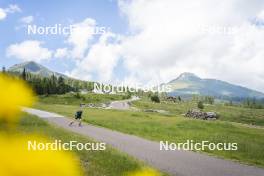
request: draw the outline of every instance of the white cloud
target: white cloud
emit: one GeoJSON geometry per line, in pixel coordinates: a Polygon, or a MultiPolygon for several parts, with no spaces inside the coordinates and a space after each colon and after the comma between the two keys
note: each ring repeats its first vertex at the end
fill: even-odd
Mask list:
{"type": "Polygon", "coordinates": [[[78,63],[76,68],[69,74],[72,76],[77,77],[83,79],[93,79],[93,77],[97,77],[96,81],[109,82],[114,79],[113,78],[113,70],[117,64],[119,58],[120,52],[120,47],[118,41],[118,36],[117,36],[109,32],[104,34],[100,37],[98,42],[91,47],[87,56],[78,63]],[[109,42],[109,40],[114,40],[115,42],[113,43],[109,42]]]}
{"type": "Polygon", "coordinates": [[[12,13],[21,12],[22,11],[18,5],[14,4],[10,4],[6,9],[5,7],[5,12],[8,13],[12,13]]]}
{"type": "Polygon", "coordinates": [[[186,71],[193,72],[204,77],[213,77],[264,91],[264,64],[263,60],[264,56],[263,48],[264,30],[251,24],[249,20],[254,18],[263,12],[264,8],[264,2],[257,0],[250,1],[225,0],[217,2],[209,0],[198,1],[192,0],[183,1],[175,0],[166,0],[162,1],[158,0],[148,1],[141,0],[129,1],[120,0],[119,3],[120,10],[127,19],[129,24],[131,35],[125,37],[121,45],[122,55],[125,64],[131,75],[135,77],[142,82],[165,82],[176,77],[180,73],[186,71]],[[238,31],[232,35],[203,33],[200,26],[207,26],[214,29],[222,26],[222,29],[236,27],[238,31]]]}
{"type": "Polygon", "coordinates": [[[5,11],[3,10],[5,9],[0,8],[0,20],[1,20],[5,19],[7,15],[5,11]]]}
{"type": "Polygon", "coordinates": [[[92,36],[88,35],[83,40],[80,34],[68,40],[74,45],[76,55],[80,58],[76,68],[70,74],[82,79],[91,79],[91,78],[105,82],[110,82],[116,80],[114,71],[119,61],[121,61],[126,70],[123,81],[131,84],[134,83],[153,84],[170,81],[183,72],[192,72],[206,78],[215,78],[257,89],[264,92],[264,64],[263,60],[264,56],[264,29],[252,23],[251,19],[262,18],[264,7],[264,2],[260,0],[224,0],[216,2],[209,0],[203,0],[198,2],[195,0],[188,0],[184,1],[176,0],[155,0],[151,1],[143,0],[125,1],[127,0],[118,0],[119,6],[121,12],[128,22],[129,26],[129,34],[124,35],[120,38],[119,34],[102,35],[97,43],[91,44],[92,36]],[[225,30],[232,30],[236,29],[234,33],[229,33],[225,30]]]}
{"type": "Polygon", "coordinates": [[[56,58],[67,58],[69,56],[69,52],[67,48],[58,48],[55,53],[54,56],[56,58]]]}
{"type": "Polygon", "coordinates": [[[27,24],[29,24],[33,22],[34,21],[34,17],[32,16],[24,16],[26,17],[22,17],[20,20],[20,22],[27,24]]]}
{"type": "Polygon", "coordinates": [[[78,23],[72,24],[73,27],[70,34],[67,37],[65,42],[69,45],[67,48],[58,48],[54,56],[59,58],[61,57],[65,57],[75,59],[80,61],[81,60],[85,57],[90,46],[94,38],[94,33],[93,33],[96,26],[96,21],[91,18],[87,18],[82,21],[78,23]]]}
{"type": "Polygon", "coordinates": [[[83,58],[89,46],[90,42],[93,38],[93,30],[96,24],[95,20],[90,18],[86,18],[85,20],[79,23],[77,23],[73,25],[74,27],[72,31],[67,40],[67,41],[73,48],[71,51],[71,57],[74,58],[79,59],[83,58]]]}
{"type": "Polygon", "coordinates": [[[264,10],[262,10],[257,16],[258,18],[264,20],[264,10]]]}
{"type": "Polygon", "coordinates": [[[21,12],[21,10],[18,5],[14,4],[10,4],[7,8],[0,8],[0,20],[4,20],[7,16],[8,12],[9,13],[21,12]]]}
{"type": "Polygon", "coordinates": [[[23,42],[10,45],[7,49],[6,52],[7,57],[15,57],[21,60],[26,61],[32,61],[30,60],[37,61],[46,60],[50,58],[52,55],[52,51],[51,51],[48,49],[41,46],[43,43],[39,41],[35,40],[26,40],[28,41],[23,41],[23,42]]]}

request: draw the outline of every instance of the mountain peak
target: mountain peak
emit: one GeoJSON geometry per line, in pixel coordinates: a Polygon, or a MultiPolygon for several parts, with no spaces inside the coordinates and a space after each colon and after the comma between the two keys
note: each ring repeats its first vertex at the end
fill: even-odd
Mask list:
{"type": "Polygon", "coordinates": [[[264,98],[264,93],[259,92],[248,88],[237,85],[231,84],[227,82],[219,80],[213,79],[203,79],[199,77],[192,73],[187,72],[180,74],[179,77],[173,80],[166,84],[171,86],[171,90],[169,95],[173,96],[184,95],[190,95],[197,94],[207,96],[211,96],[220,97],[224,99],[229,100],[229,98],[245,98],[247,97],[264,98]]]}
{"type": "Polygon", "coordinates": [[[52,71],[45,67],[40,64],[37,63],[33,61],[26,61],[28,62],[19,63],[21,64],[16,64],[10,67],[8,70],[12,72],[22,72],[24,69],[25,68],[27,72],[29,72],[33,74],[37,74],[45,77],[50,77],[48,76],[54,75],[58,77],[59,76],[66,77],[65,75],[55,72],[52,71]]]}
{"type": "Polygon", "coordinates": [[[196,75],[192,73],[188,72],[183,72],[185,73],[180,74],[178,78],[175,80],[188,81],[192,81],[198,80],[202,79],[200,78],[196,75]]]}
{"type": "Polygon", "coordinates": [[[43,69],[44,67],[41,65],[33,61],[26,61],[28,62],[19,63],[21,64],[16,64],[8,69],[11,71],[15,71],[20,72],[25,68],[27,71],[32,72],[37,72],[43,69]]]}
{"type": "Polygon", "coordinates": [[[34,61],[27,61],[20,64],[34,64],[38,65],[39,64],[34,61]]]}
{"type": "Polygon", "coordinates": [[[20,64],[29,65],[41,65],[37,63],[38,62],[32,61],[27,61],[20,64]]]}

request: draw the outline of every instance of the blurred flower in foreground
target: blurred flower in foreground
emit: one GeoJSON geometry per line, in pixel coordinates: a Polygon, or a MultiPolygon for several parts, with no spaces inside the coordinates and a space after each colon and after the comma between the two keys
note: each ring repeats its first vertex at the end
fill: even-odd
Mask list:
{"type": "Polygon", "coordinates": [[[32,90],[21,80],[2,74],[0,74],[0,121],[1,119],[8,122],[13,122],[17,120],[18,120],[20,111],[22,106],[30,106],[33,104],[34,100],[34,95],[32,90]]]}
{"type": "Polygon", "coordinates": [[[50,150],[51,149],[38,151],[28,150],[28,140],[33,141],[35,140],[42,143],[47,143],[48,141],[39,137],[31,136],[17,136],[17,137],[0,134],[0,154],[1,158],[0,163],[0,175],[3,176],[49,176],[78,176],[82,175],[81,170],[79,165],[80,161],[70,153],[64,151],[50,150]]]}
{"type": "Polygon", "coordinates": [[[130,172],[132,173],[127,174],[127,176],[160,176],[160,174],[156,171],[152,169],[148,168],[144,168],[135,172],[130,172]]]}

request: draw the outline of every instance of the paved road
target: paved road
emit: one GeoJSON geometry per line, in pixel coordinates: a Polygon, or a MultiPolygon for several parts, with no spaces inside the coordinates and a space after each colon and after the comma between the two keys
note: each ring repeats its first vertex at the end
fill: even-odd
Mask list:
{"type": "Polygon", "coordinates": [[[109,106],[111,109],[126,110],[130,108],[129,102],[127,101],[115,101],[111,102],[109,106]]]}
{"type": "Polygon", "coordinates": [[[119,101],[114,101],[110,103],[109,107],[112,109],[124,110],[128,110],[130,107],[130,102],[134,101],[139,100],[139,98],[134,96],[131,98],[131,99],[119,101]]]}
{"type": "Polygon", "coordinates": [[[98,141],[105,142],[121,151],[133,156],[138,159],[143,161],[152,166],[170,174],[174,176],[264,176],[264,170],[256,167],[243,165],[232,161],[226,160],[221,159],[210,156],[189,151],[159,151],[159,143],[151,141],[138,137],[131,135],[129,135],[114,131],[108,129],[85,124],[83,127],[70,127],[68,126],[70,119],[54,113],[51,113],[34,109],[25,108],[24,111],[38,116],[47,120],[51,123],[55,124],[66,129],[86,136],[94,139],[98,141]]]}

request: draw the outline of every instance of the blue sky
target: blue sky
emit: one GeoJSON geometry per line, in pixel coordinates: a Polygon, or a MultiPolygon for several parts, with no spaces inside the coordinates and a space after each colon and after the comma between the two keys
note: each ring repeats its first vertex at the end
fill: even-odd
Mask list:
{"type": "Polygon", "coordinates": [[[201,1],[193,0],[152,0],[82,0],[66,1],[58,0],[54,1],[14,0],[0,0],[0,65],[8,67],[14,64],[32,60],[44,65],[52,70],[66,74],[73,77],[85,80],[92,80],[115,84],[144,85],[155,85],[174,79],[183,72],[191,72],[203,78],[214,78],[251,88],[264,92],[264,43],[264,0],[258,0],[225,0],[219,1],[205,0],[201,1]],[[48,26],[53,26],[58,23],[64,26],[74,25],[76,27],[70,35],[27,35],[27,25],[48,26]],[[89,30],[96,27],[103,27],[112,29],[98,35],[90,34],[89,30]],[[258,23],[251,22],[256,20],[258,23]]]}
{"type": "MultiPolygon", "coordinates": [[[[64,45],[64,37],[57,35],[54,36],[28,35],[26,27],[20,27],[23,25],[20,21],[21,18],[28,16],[33,16],[34,18],[33,24],[44,26],[51,26],[55,24],[69,25],[76,22],[79,22],[88,17],[95,19],[98,25],[109,27],[113,32],[122,33],[126,30],[126,24],[125,19],[121,18],[119,12],[117,3],[109,0],[89,0],[67,1],[59,0],[55,1],[51,0],[43,1],[26,0],[12,1],[5,0],[0,2],[0,8],[7,8],[11,4],[16,4],[22,11],[10,14],[3,20],[1,20],[0,25],[1,40],[0,45],[0,60],[1,66],[5,66],[8,67],[14,64],[23,62],[15,57],[6,57],[6,48],[13,43],[19,43],[25,40],[39,40],[45,42],[45,48],[54,49],[64,45]]],[[[74,66],[74,62],[70,60],[55,59],[51,59],[46,61],[41,61],[40,63],[52,69],[63,73],[67,70],[71,70],[74,66]]]]}

